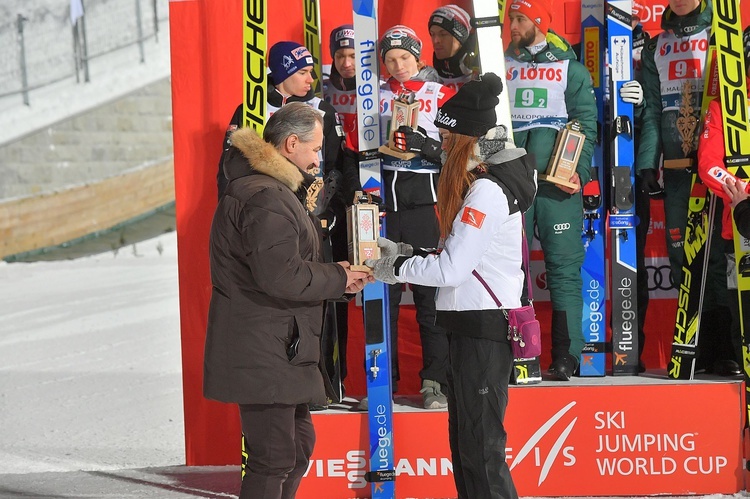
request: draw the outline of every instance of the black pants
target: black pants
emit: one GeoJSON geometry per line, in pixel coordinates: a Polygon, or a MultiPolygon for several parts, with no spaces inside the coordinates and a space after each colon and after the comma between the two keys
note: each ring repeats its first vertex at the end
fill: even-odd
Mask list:
{"type": "Polygon", "coordinates": [[[508,401],[508,387],[513,361],[510,345],[506,343],[452,334],[449,341],[450,361],[446,394],[448,402],[449,436],[454,476],[459,499],[514,499],[518,497],[506,460],[505,451],[507,436],[504,426],[504,418],[508,401]]]}
{"type": "MultiPolygon", "coordinates": [[[[435,325],[435,298],[436,288],[414,285],[412,287],[422,348],[423,368],[420,372],[420,378],[446,383],[448,359],[448,343],[446,331],[441,327],[435,325]]],[[[386,219],[386,231],[388,239],[397,242],[404,242],[410,244],[415,248],[436,248],[439,241],[439,230],[435,207],[430,205],[394,212],[388,212],[386,219]]],[[[392,377],[395,382],[399,379],[398,354],[397,347],[399,306],[402,293],[402,284],[389,286],[389,307],[390,313],[392,377]]]]}
{"type": "Polygon", "coordinates": [[[315,442],[315,433],[307,404],[291,405],[239,404],[243,432],[247,443],[246,451],[247,455],[246,473],[242,481],[240,499],[293,499],[308,465],[315,442]]]}

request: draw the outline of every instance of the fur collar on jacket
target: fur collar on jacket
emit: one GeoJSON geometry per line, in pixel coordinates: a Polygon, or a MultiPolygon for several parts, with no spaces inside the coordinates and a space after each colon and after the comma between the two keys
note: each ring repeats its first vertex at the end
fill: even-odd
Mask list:
{"type": "Polygon", "coordinates": [[[278,180],[295,192],[299,189],[303,182],[303,175],[299,168],[278,152],[274,146],[266,142],[251,128],[240,128],[231,135],[232,145],[237,148],[247,161],[232,161],[225,165],[225,173],[230,181],[250,174],[254,171],[269,176],[278,180]]]}

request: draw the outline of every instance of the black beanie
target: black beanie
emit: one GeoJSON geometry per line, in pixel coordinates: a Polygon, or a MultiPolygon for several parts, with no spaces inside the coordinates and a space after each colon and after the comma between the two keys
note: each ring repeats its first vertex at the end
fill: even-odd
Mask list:
{"type": "Polygon", "coordinates": [[[497,118],[495,108],[499,103],[499,96],[503,89],[503,85],[501,79],[493,73],[486,73],[477,80],[470,81],[462,86],[457,93],[438,109],[437,116],[434,123],[438,128],[442,128],[454,133],[470,136],[479,137],[483,136],[491,129],[497,125],[497,118]]]}

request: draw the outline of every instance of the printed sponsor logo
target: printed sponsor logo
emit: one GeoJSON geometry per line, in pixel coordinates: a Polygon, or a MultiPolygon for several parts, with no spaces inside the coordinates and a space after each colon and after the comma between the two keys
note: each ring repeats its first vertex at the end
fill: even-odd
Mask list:
{"type": "Polygon", "coordinates": [[[438,109],[437,117],[435,121],[441,124],[451,128],[455,127],[457,123],[456,119],[452,118],[442,111],[443,110],[438,109]]]}
{"type": "Polygon", "coordinates": [[[739,4],[728,0],[717,0],[714,13],[718,20],[714,34],[717,45],[717,56],[719,60],[722,108],[725,116],[725,142],[727,149],[727,156],[746,154],[750,148],[747,139],[750,133],[748,121],[747,98],[747,91],[744,87],[746,74],[743,70],[743,56],[741,48],[742,44],[739,4]]]}
{"type": "MultiPolygon", "coordinates": [[[[537,482],[537,486],[541,485],[547,478],[551,469],[560,456],[563,466],[570,467],[575,465],[576,459],[573,446],[564,446],[578,419],[577,415],[563,428],[552,447],[544,458],[543,465],[541,450],[538,444],[565,415],[577,404],[574,400],[553,415],[531,436],[521,448],[509,466],[511,471],[528,457],[537,467],[541,467],[537,482]]],[[[507,458],[511,458],[512,449],[508,449],[508,454],[507,458]]]]}
{"type": "Polygon", "coordinates": [[[245,48],[245,55],[243,63],[244,77],[244,114],[243,118],[244,126],[251,127],[260,133],[264,125],[266,110],[266,81],[265,56],[267,40],[266,25],[266,14],[263,0],[246,0],[244,4],[244,20],[243,37],[245,48]]]}
{"type": "Polygon", "coordinates": [[[339,31],[338,31],[335,36],[335,41],[339,41],[346,38],[354,38],[354,30],[352,29],[344,29],[339,31]]]}
{"type": "Polygon", "coordinates": [[[563,73],[561,68],[549,67],[540,67],[518,68],[512,68],[506,71],[506,80],[512,81],[516,79],[522,80],[545,81],[552,81],[561,82],[563,79],[563,73]]]}
{"type": "Polygon", "coordinates": [[[307,48],[303,46],[302,46],[293,50],[291,53],[295,58],[295,59],[299,60],[305,57],[310,57],[311,55],[307,48]]]}
{"type": "Polygon", "coordinates": [[[571,225],[570,223],[559,223],[553,225],[553,229],[557,235],[563,231],[570,229],[571,225]]]}
{"type": "Polygon", "coordinates": [[[463,211],[461,218],[461,222],[480,229],[486,217],[486,215],[480,211],[473,208],[467,206],[463,211]]]}

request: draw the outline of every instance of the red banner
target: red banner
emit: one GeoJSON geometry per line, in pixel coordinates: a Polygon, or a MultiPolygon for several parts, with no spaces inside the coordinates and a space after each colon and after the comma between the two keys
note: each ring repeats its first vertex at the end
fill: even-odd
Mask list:
{"type": "MultiPolygon", "coordinates": [[[[506,421],[508,434],[507,461],[520,496],[602,496],[707,494],[712,493],[732,494],[743,488],[741,383],[661,384],[619,386],[512,387],[506,421]],[[692,400],[711,400],[710,404],[692,405],[691,417],[678,417],[680,408],[692,400]]],[[[316,448],[298,495],[300,499],[370,497],[370,485],[364,481],[368,435],[366,413],[350,414],[317,414],[313,415],[317,436],[316,448]]],[[[397,412],[394,417],[394,437],[397,466],[396,492],[399,498],[435,498],[456,497],[447,433],[447,412],[397,412]]]]}

